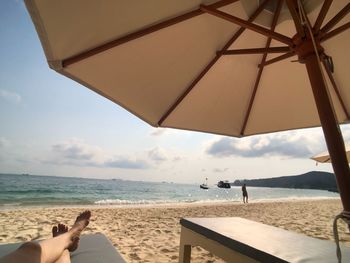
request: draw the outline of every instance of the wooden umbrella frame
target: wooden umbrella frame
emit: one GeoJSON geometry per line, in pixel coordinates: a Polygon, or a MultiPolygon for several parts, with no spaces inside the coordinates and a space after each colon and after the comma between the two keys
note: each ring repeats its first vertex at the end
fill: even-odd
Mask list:
{"type": "Polygon", "coordinates": [[[328,12],[333,0],[324,0],[322,7],[312,28],[308,20],[304,24],[299,19],[303,8],[298,0],[274,0],[278,2],[270,29],[258,25],[253,23],[254,19],[262,12],[270,0],[265,0],[249,18],[245,20],[218,10],[220,8],[238,1],[239,0],[222,0],[210,5],[201,5],[198,9],[140,30],[66,59],[61,62],[63,68],[100,53],[138,38],[203,14],[209,14],[241,26],[221,50],[217,51],[216,55],[159,120],[158,125],[160,126],[203,77],[222,56],[231,55],[262,54],[258,72],[240,134],[244,136],[246,128],[264,67],[297,55],[300,63],[305,64],[310,81],[317,109],[331,159],[344,210],[350,213],[350,173],[343,139],[326,85],[323,77],[320,60],[324,67],[330,81],[347,119],[350,120],[350,116],[340,95],[338,88],[327,63],[324,49],[321,44],[326,40],[330,39],[350,28],[350,21],[336,28],[337,24],[350,12],[350,2],[322,27],[323,22],[328,12]],[[265,48],[256,48],[229,50],[230,46],[241,36],[245,29],[251,30],[267,37],[265,48]],[[289,10],[293,19],[297,33],[292,39],[274,31],[284,1],[286,1],[289,10]],[[271,40],[278,41],[285,45],[277,47],[270,47],[271,40]],[[267,58],[268,53],[281,53],[281,55],[269,60],[267,58]]]}

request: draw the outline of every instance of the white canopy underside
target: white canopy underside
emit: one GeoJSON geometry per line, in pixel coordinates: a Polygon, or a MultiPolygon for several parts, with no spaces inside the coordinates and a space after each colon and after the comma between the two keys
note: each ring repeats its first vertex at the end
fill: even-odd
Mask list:
{"type": "MultiPolygon", "coordinates": [[[[332,161],[331,159],[328,151],[321,153],[311,158],[312,159],[318,162],[323,163],[331,163],[332,161]]],[[[345,144],[346,150],[346,154],[348,162],[350,163],[350,142],[346,142],[345,144]]]]}
{"type": "MultiPolygon", "coordinates": [[[[240,27],[232,23],[208,14],[202,14],[107,50],[65,67],[59,66],[63,60],[113,40],[196,9],[202,4],[208,4],[208,1],[192,0],[156,0],[142,1],[130,0],[126,1],[106,0],[98,3],[92,0],[62,0],[58,1],[36,0],[27,0],[26,4],[30,12],[51,67],[120,105],[153,126],[158,126],[158,123],[173,105],[240,27]]],[[[264,67],[263,72],[246,126],[241,135],[252,94],[262,55],[246,55],[222,56],[169,115],[163,122],[162,126],[234,136],[243,136],[277,131],[319,126],[320,123],[305,65],[296,62],[297,56],[264,67]]],[[[350,59],[350,29],[323,43],[325,53],[333,58],[335,71],[333,75],[346,108],[350,112],[350,76],[347,63],[350,59]]],[[[265,48],[267,37],[246,29],[229,49],[254,48],[265,48]]],[[[275,31],[291,38],[296,32],[293,21],[284,19],[286,15],[281,14],[281,20],[277,25],[275,31]]],[[[339,123],[349,122],[329,80],[329,90],[339,123]]],[[[246,12],[240,1],[223,7],[219,10],[247,20],[246,12]]],[[[338,13],[349,1],[338,0],[333,2],[323,25],[338,13]]],[[[264,10],[256,21],[271,24],[272,14],[264,10]]],[[[316,21],[321,5],[308,14],[312,24],[316,21]]],[[[273,40],[271,46],[286,46],[273,40]]],[[[337,26],[350,21],[346,16],[337,26]]],[[[267,60],[282,54],[269,54],[267,60]]]]}

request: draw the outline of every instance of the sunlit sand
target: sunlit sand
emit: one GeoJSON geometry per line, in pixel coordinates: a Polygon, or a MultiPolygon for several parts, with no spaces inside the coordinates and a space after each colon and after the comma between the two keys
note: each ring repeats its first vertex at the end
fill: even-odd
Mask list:
{"type": "MultiPolygon", "coordinates": [[[[333,217],[342,210],[340,200],[325,199],[323,200],[312,200],[280,202],[264,202],[244,204],[215,204],[187,205],[147,207],[95,207],[91,209],[93,214],[90,224],[87,228],[86,233],[101,232],[105,234],[128,262],[178,262],[180,228],[179,221],[180,217],[215,217],[219,216],[242,217],[322,239],[333,239],[332,229],[333,217]]],[[[70,225],[74,222],[68,221],[83,208],[36,208],[30,209],[0,211],[0,243],[18,242],[51,237],[51,227],[59,222],[70,225]]],[[[221,262],[221,260],[197,246],[192,253],[193,262],[221,262]]],[[[340,239],[345,245],[350,246],[350,235],[346,233],[346,226],[342,221],[339,225],[340,239]]]]}

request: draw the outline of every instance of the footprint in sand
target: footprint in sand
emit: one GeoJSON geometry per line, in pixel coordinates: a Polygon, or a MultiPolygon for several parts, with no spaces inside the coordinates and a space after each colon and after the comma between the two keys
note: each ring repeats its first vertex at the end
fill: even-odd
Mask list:
{"type": "Polygon", "coordinates": [[[141,260],[141,258],[135,253],[130,253],[129,256],[131,259],[136,260],[141,260]]]}
{"type": "Polygon", "coordinates": [[[32,240],[36,240],[40,238],[40,235],[39,234],[35,234],[37,235],[33,236],[32,240]]]}
{"type": "Polygon", "coordinates": [[[166,248],[164,248],[162,249],[161,250],[162,253],[165,253],[174,252],[166,248]]]}
{"type": "Polygon", "coordinates": [[[195,249],[200,252],[201,251],[202,251],[204,250],[200,247],[196,246],[195,249]]]}

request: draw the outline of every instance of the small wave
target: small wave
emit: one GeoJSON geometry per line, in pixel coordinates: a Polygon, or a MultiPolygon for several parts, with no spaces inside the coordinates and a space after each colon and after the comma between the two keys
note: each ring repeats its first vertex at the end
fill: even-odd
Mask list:
{"type": "Polygon", "coordinates": [[[233,199],[229,199],[231,200],[225,199],[219,199],[221,200],[216,199],[196,200],[191,199],[175,200],[132,200],[112,199],[102,199],[104,200],[99,200],[94,202],[94,204],[99,205],[147,205],[166,204],[170,204],[191,203],[216,203],[231,202],[235,202],[239,200],[233,199]]]}
{"type": "Polygon", "coordinates": [[[136,205],[141,204],[139,205],[150,204],[161,204],[172,203],[176,203],[179,201],[169,200],[156,200],[158,201],[150,200],[131,200],[113,199],[102,199],[104,200],[99,200],[94,202],[94,204],[101,205],[111,205],[109,204],[118,205],[136,205]]]}
{"type": "Polygon", "coordinates": [[[0,204],[0,211],[4,210],[13,209],[19,209],[17,208],[21,206],[24,204],[17,202],[19,203],[4,203],[0,204]]]}
{"type": "Polygon", "coordinates": [[[23,204],[21,203],[2,203],[4,204],[0,204],[0,206],[8,207],[11,206],[19,206],[23,204]]]}

